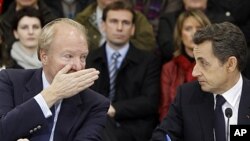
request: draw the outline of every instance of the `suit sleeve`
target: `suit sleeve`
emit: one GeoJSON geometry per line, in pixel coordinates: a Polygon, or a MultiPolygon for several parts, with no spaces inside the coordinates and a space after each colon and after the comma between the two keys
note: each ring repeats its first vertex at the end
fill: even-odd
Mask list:
{"type": "Polygon", "coordinates": [[[72,137],[75,139],[72,141],[101,141],[102,130],[104,129],[107,118],[107,112],[110,105],[110,101],[103,97],[100,97],[95,100],[99,102],[97,102],[93,105],[89,113],[87,118],[84,122],[84,124],[82,124],[75,137],[72,137]]]}
{"type": "Polygon", "coordinates": [[[152,135],[151,141],[165,141],[166,139],[166,134],[167,136],[168,134],[172,141],[183,140],[183,121],[181,99],[182,91],[180,86],[177,91],[177,93],[176,97],[174,101],[171,105],[168,114],[160,124],[161,125],[157,126],[152,135]]]}
{"type": "Polygon", "coordinates": [[[39,106],[35,100],[34,98],[30,99],[25,102],[18,105],[15,101],[19,98],[19,100],[23,98],[21,93],[17,93],[20,95],[14,95],[14,91],[13,84],[9,78],[8,74],[4,70],[0,71],[0,140],[3,141],[8,141],[17,140],[17,139],[31,135],[30,131],[37,127],[39,124],[42,128],[45,123],[45,118],[39,106]]]}
{"type": "MultiPolygon", "coordinates": [[[[158,59],[159,58],[153,57],[147,59],[147,64],[141,68],[139,68],[145,70],[143,71],[138,71],[143,75],[139,77],[141,78],[137,78],[137,76],[134,76],[134,80],[141,83],[139,85],[135,85],[138,83],[129,81],[126,82],[130,82],[131,87],[130,88],[132,89],[130,95],[133,95],[134,97],[127,99],[118,101],[113,103],[114,108],[116,109],[116,113],[115,117],[117,120],[126,119],[133,119],[144,118],[147,116],[152,115],[156,115],[157,113],[159,100],[160,86],[160,65],[158,59]]],[[[130,94],[124,92],[124,94],[128,95],[130,94]]]]}

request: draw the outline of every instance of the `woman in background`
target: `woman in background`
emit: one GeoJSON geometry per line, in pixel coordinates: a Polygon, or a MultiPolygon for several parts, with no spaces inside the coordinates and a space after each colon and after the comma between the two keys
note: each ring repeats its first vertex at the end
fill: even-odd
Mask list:
{"type": "Polygon", "coordinates": [[[161,103],[159,108],[160,120],[161,122],[166,115],[167,115],[170,105],[175,97],[176,93],[176,88],[183,83],[191,81],[195,79],[192,75],[192,71],[195,64],[193,53],[193,48],[196,46],[193,41],[193,36],[196,31],[205,26],[211,24],[209,20],[203,12],[199,10],[189,10],[191,11],[186,11],[180,14],[176,23],[174,31],[174,43],[175,49],[174,58],[168,62],[163,65],[161,75],[161,103]]]}
{"type": "Polygon", "coordinates": [[[14,42],[12,46],[10,54],[11,58],[10,59],[6,65],[7,68],[15,68],[32,69],[41,67],[41,63],[38,59],[37,53],[38,43],[38,39],[42,29],[43,23],[43,21],[39,11],[36,9],[31,7],[27,7],[22,9],[18,11],[13,20],[13,25],[12,23],[13,29],[13,33],[17,41],[14,42]]]}

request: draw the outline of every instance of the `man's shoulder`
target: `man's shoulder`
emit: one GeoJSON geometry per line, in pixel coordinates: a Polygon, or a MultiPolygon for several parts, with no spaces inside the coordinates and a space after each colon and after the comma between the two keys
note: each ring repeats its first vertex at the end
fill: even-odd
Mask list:
{"type": "Polygon", "coordinates": [[[89,88],[85,90],[81,93],[81,96],[82,100],[90,103],[95,105],[96,104],[104,103],[104,105],[109,105],[110,102],[109,99],[97,92],[89,88]]]}
{"type": "Polygon", "coordinates": [[[0,73],[0,77],[6,78],[7,76],[10,79],[14,79],[16,80],[29,78],[34,75],[34,74],[40,70],[41,71],[40,69],[3,69],[5,70],[1,70],[0,73]]]}
{"type": "Polygon", "coordinates": [[[130,43],[130,48],[129,53],[130,53],[129,55],[133,56],[141,61],[145,60],[143,61],[145,61],[149,59],[149,60],[153,59],[157,59],[157,55],[153,52],[144,50],[138,48],[134,45],[132,44],[134,43],[130,43]]]}
{"type": "Polygon", "coordinates": [[[89,5],[83,10],[77,14],[75,20],[81,23],[87,22],[85,20],[88,18],[95,12],[97,5],[94,1],[93,3],[89,5]]]}
{"type": "Polygon", "coordinates": [[[183,84],[179,86],[179,89],[184,92],[190,92],[201,91],[201,88],[197,80],[193,80],[195,81],[188,82],[183,84]]]}

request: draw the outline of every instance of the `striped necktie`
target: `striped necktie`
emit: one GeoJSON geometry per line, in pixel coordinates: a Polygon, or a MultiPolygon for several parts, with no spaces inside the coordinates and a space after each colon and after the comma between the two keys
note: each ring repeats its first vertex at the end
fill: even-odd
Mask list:
{"type": "Polygon", "coordinates": [[[118,58],[121,56],[119,52],[114,52],[111,57],[111,62],[109,67],[109,71],[110,85],[109,97],[112,102],[114,100],[115,90],[115,80],[117,75],[118,65],[117,67],[118,62],[118,58]]]}

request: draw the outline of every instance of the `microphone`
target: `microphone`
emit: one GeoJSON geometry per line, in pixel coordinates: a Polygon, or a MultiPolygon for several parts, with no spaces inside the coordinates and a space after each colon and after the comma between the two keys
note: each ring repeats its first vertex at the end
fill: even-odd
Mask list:
{"type": "Polygon", "coordinates": [[[226,108],[225,113],[225,114],[228,119],[232,116],[232,109],[230,108],[226,108]]]}
{"type": "Polygon", "coordinates": [[[226,108],[225,113],[226,117],[228,118],[227,123],[226,136],[226,141],[228,141],[229,131],[229,120],[232,116],[233,112],[232,114],[232,109],[230,108],[226,108]]]}

